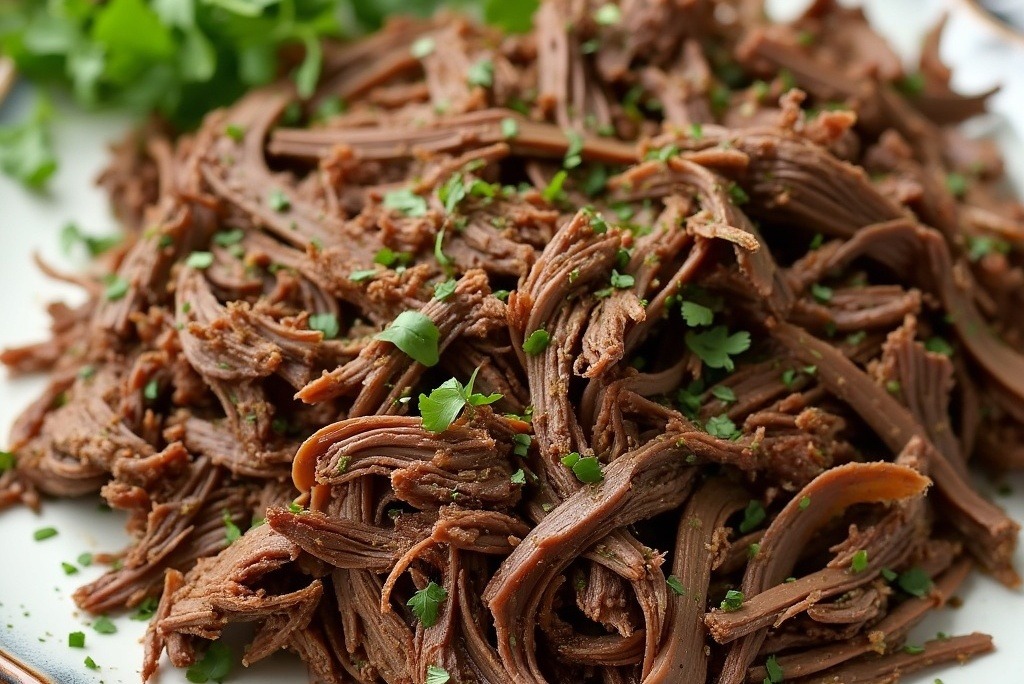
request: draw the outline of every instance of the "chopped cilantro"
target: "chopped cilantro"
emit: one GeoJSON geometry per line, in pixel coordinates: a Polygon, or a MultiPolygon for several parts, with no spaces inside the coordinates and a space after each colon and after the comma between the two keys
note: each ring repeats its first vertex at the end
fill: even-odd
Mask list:
{"type": "Polygon", "coordinates": [[[424,429],[437,433],[447,430],[466,405],[474,407],[491,404],[501,399],[503,395],[495,393],[486,396],[472,391],[479,368],[476,368],[464,387],[455,377],[448,380],[428,394],[420,394],[418,403],[424,429]]]}
{"type": "Polygon", "coordinates": [[[925,347],[928,351],[941,354],[948,356],[952,356],[954,352],[953,347],[944,338],[937,336],[933,336],[925,342],[925,347]]]}
{"type": "Polygon", "coordinates": [[[690,135],[694,140],[698,140],[702,139],[703,135],[703,129],[701,123],[693,123],[690,127],[690,135]]]}
{"type": "Polygon", "coordinates": [[[52,527],[45,527],[36,530],[33,534],[33,539],[37,541],[45,540],[57,536],[58,532],[56,528],[52,527]]]}
{"type": "Polygon", "coordinates": [[[375,269],[365,269],[363,270],[356,270],[351,272],[349,276],[350,281],[355,282],[363,282],[371,279],[376,276],[378,271],[375,269]]]}
{"type": "Polygon", "coordinates": [[[233,229],[235,230],[220,231],[214,234],[213,238],[213,242],[218,245],[227,247],[238,243],[244,238],[244,231],[241,229],[233,229]]]}
{"type": "Polygon", "coordinates": [[[833,294],[833,289],[815,282],[810,288],[812,296],[821,303],[826,303],[832,300],[833,294]]]}
{"type": "Polygon", "coordinates": [[[70,253],[76,244],[82,244],[90,256],[97,256],[107,251],[121,243],[122,238],[116,235],[106,236],[95,236],[84,233],[73,223],[67,223],[61,231],[60,239],[62,251],[66,254],[70,253]]]}
{"type": "Polygon", "coordinates": [[[864,571],[868,566],[868,552],[862,548],[854,554],[851,560],[851,571],[854,573],[859,573],[864,571]]]}
{"type": "Polygon", "coordinates": [[[518,121],[511,117],[506,117],[500,122],[501,132],[504,139],[513,139],[518,135],[519,131],[518,121]]]}
{"type": "Polygon", "coordinates": [[[726,326],[717,326],[705,332],[688,331],[685,336],[685,341],[688,348],[694,353],[710,368],[723,368],[729,371],[734,370],[734,363],[731,357],[742,353],[750,348],[750,334],[745,331],[740,331],[730,335],[726,326]]]}
{"type": "Polygon", "coordinates": [[[684,595],[686,591],[682,584],[681,580],[676,575],[669,575],[665,582],[668,586],[675,594],[680,596],[684,595]]]}
{"type": "Polygon", "coordinates": [[[91,565],[93,561],[93,557],[91,553],[87,552],[84,552],[78,556],[76,560],[77,560],[78,564],[84,567],[87,567],[91,565]]]}
{"type": "Polygon", "coordinates": [[[62,562],[61,566],[63,570],[66,575],[73,575],[79,572],[78,568],[74,565],[70,563],[66,562],[62,562]]]}
{"type": "Polygon", "coordinates": [[[562,464],[570,468],[579,481],[590,484],[601,482],[604,478],[601,465],[597,458],[592,456],[582,457],[576,452],[572,452],[561,458],[562,464]]]}
{"type": "MultiPolygon", "coordinates": [[[[57,169],[57,161],[54,155],[49,125],[52,115],[52,107],[47,98],[39,97],[30,115],[23,121],[8,125],[0,126],[0,171],[23,184],[27,188],[34,190],[42,189],[57,169]]],[[[46,25],[35,20],[32,25],[46,25]]],[[[50,18],[48,11],[43,17],[50,18]]]]}
{"type": "Polygon", "coordinates": [[[563,197],[563,187],[568,175],[567,171],[563,169],[555,174],[542,192],[542,196],[547,202],[552,203],[563,197]]]}
{"type": "Polygon", "coordinates": [[[601,25],[608,26],[620,23],[622,19],[622,13],[620,8],[616,4],[608,3],[599,7],[594,13],[593,17],[595,22],[601,25]]]}
{"type": "Polygon", "coordinates": [[[965,176],[959,173],[949,173],[946,177],[946,187],[951,194],[958,199],[964,197],[968,188],[968,181],[965,176]]]}
{"type": "Polygon", "coordinates": [[[726,414],[722,414],[711,418],[707,421],[706,428],[708,433],[713,436],[723,439],[735,439],[741,436],[740,432],[733,421],[726,414]]]}
{"type": "Polygon", "coordinates": [[[441,603],[447,598],[448,592],[441,586],[431,581],[424,589],[416,591],[407,603],[416,617],[424,627],[429,628],[436,624],[441,603]]]}
{"type": "Polygon", "coordinates": [[[782,668],[778,663],[775,655],[770,655],[765,662],[765,668],[767,675],[766,681],[770,684],[777,684],[784,681],[784,674],[782,668]]]}
{"type": "Polygon", "coordinates": [[[407,188],[390,191],[384,194],[383,205],[385,208],[399,212],[406,216],[415,217],[422,217],[427,213],[428,207],[426,199],[416,194],[407,188]]]}
{"type": "Polygon", "coordinates": [[[515,472],[511,475],[510,480],[512,484],[524,485],[526,481],[524,469],[520,468],[515,472]]]}
{"type": "Polygon", "coordinates": [[[85,633],[80,631],[78,631],[69,633],[68,638],[68,646],[72,648],[84,648],[85,644],[85,633]]]}
{"type": "Polygon", "coordinates": [[[413,42],[410,49],[410,54],[417,59],[422,59],[433,53],[436,47],[436,40],[431,36],[422,36],[413,42]]]}
{"type": "Polygon", "coordinates": [[[748,504],[744,511],[744,516],[739,526],[739,531],[744,534],[748,533],[759,527],[766,518],[767,514],[762,504],[757,500],[752,499],[748,504]]]}
{"type": "Polygon", "coordinates": [[[918,655],[925,652],[924,647],[915,645],[905,645],[903,649],[905,652],[911,655],[918,655]]]}
{"type": "Polygon", "coordinates": [[[116,301],[122,299],[128,292],[130,285],[126,279],[119,275],[111,274],[105,278],[105,283],[104,296],[109,301],[116,301]]]}
{"type": "Polygon", "coordinates": [[[225,134],[236,142],[240,142],[244,139],[245,133],[245,128],[235,123],[230,123],[225,126],[225,134]]]}
{"type": "Polygon", "coordinates": [[[405,311],[398,315],[388,328],[375,335],[375,339],[390,342],[412,358],[423,365],[430,367],[436,365],[439,360],[439,351],[438,347],[440,334],[435,324],[430,318],[418,311],[405,311]]]}
{"type": "Polygon", "coordinates": [[[920,567],[914,567],[898,575],[897,584],[904,592],[917,597],[923,597],[929,592],[931,584],[931,580],[927,573],[920,567]]]}
{"type": "Polygon", "coordinates": [[[268,193],[267,202],[269,207],[275,211],[280,212],[284,212],[291,208],[291,202],[288,196],[280,188],[275,188],[268,193]]]}
{"type": "Polygon", "coordinates": [[[610,281],[611,286],[618,289],[627,289],[631,287],[635,284],[635,277],[629,274],[621,274],[616,270],[613,269],[612,275],[610,281]]]}
{"type": "Polygon", "coordinates": [[[340,327],[337,317],[334,313],[326,312],[317,314],[311,315],[308,320],[309,329],[319,331],[323,334],[324,339],[333,339],[337,337],[340,331],[340,327]]]}
{"type": "Polygon", "coordinates": [[[819,249],[823,245],[824,241],[824,235],[821,233],[816,233],[809,244],[809,248],[811,251],[819,249]]]}
{"type": "Polygon", "coordinates": [[[467,73],[467,81],[469,85],[487,88],[493,85],[494,64],[492,60],[484,58],[471,65],[467,73]]]}
{"type": "Polygon", "coordinates": [[[186,679],[195,684],[203,684],[210,681],[219,682],[223,681],[232,670],[232,653],[229,647],[218,640],[211,644],[202,658],[187,669],[186,674],[186,679]]]}
{"type": "Polygon", "coordinates": [[[94,670],[100,669],[98,665],[95,662],[91,656],[85,656],[84,663],[87,668],[94,670]]]}
{"type": "Polygon", "coordinates": [[[145,598],[137,607],[130,619],[137,621],[147,621],[155,615],[159,602],[156,597],[151,596],[145,598]]]}
{"type": "Polygon", "coordinates": [[[725,597],[720,604],[720,610],[727,612],[733,612],[740,609],[744,601],[744,595],[742,591],[736,590],[727,590],[725,597]]]}
{"type": "Polygon", "coordinates": [[[431,664],[427,668],[425,684],[447,684],[450,680],[450,675],[447,670],[440,666],[431,664]]]}
{"type": "Polygon", "coordinates": [[[1008,254],[1010,250],[1010,244],[1004,240],[988,236],[983,235],[981,236],[972,236],[968,238],[968,245],[969,249],[968,256],[972,262],[976,262],[991,253],[1008,254]]]}
{"type": "Polygon", "coordinates": [[[457,286],[457,282],[453,278],[434,284],[434,297],[440,301],[445,301],[453,294],[457,286]]]}
{"type": "Polygon", "coordinates": [[[925,81],[924,76],[920,73],[915,73],[907,75],[896,83],[897,89],[906,95],[913,97],[919,95],[923,92],[925,85],[925,81]]]}
{"type": "Polygon", "coordinates": [[[723,385],[719,385],[712,388],[711,393],[713,396],[721,401],[728,403],[733,403],[738,400],[733,389],[723,385]]]}
{"type": "Polygon", "coordinates": [[[93,630],[100,634],[104,634],[107,635],[117,633],[117,626],[105,615],[101,615],[93,622],[92,626],[93,630]]]}
{"type": "Polygon", "coordinates": [[[230,512],[226,509],[222,513],[222,518],[225,528],[225,535],[226,543],[229,545],[241,538],[242,534],[240,529],[233,521],[230,512]]]}
{"type": "Polygon", "coordinates": [[[542,329],[539,329],[532,332],[526,339],[523,344],[522,348],[525,353],[532,356],[538,355],[546,349],[550,340],[550,336],[548,332],[542,329]]]}
{"type": "Polygon", "coordinates": [[[144,398],[149,401],[153,401],[157,399],[159,394],[159,383],[155,378],[148,381],[144,388],[143,392],[144,398]]]}
{"type": "Polygon", "coordinates": [[[16,457],[13,453],[5,451],[0,451],[0,473],[2,473],[14,469],[16,462],[16,457]]]}
{"type": "Polygon", "coordinates": [[[515,445],[513,452],[516,456],[523,457],[527,456],[529,448],[532,442],[532,439],[530,435],[521,433],[516,433],[513,438],[515,445]]]}
{"type": "Polygon", "coordinates": [[[799,510],[806,510],[810,506],[811,502],[811,498],[807,496],[802,496],[798,503],[799,510]]]}
{"type": "Polygon", "coordinates": [[[743,205],[749,202],[749,195],[745,192],[743,188],[734,182],[731,182],[727,191],[731,201],[734,205],[739,206],[743,205]]]}
{"type": "Polygon", "coordinates": [[[682,301],[681,308],[682,315],[688,327],[693,327],[708,326],[713,322],[714,314],[711,308],[692,301],[682,301]]]}
{"type": "Polygon", "coordinates": [[[207,251],[197,251],[190,254],[185,261],[186,266],[200,270],[206,269],[213,264],[214,259],[213,254],[207,251]]]}
{"type": "Polygon", "coordinates": [[[568,143],[563,162],[564,169],[571,169],[579,166],[582,162],[582,158],[581,154],[584,146],[584,140],[581,134],[575,131],[570,130],[565,133],[568,143]]]}

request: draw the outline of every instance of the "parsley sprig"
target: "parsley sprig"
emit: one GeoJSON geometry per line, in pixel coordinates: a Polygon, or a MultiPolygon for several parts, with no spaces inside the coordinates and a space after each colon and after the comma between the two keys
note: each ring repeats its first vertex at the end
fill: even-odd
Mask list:
{"type": "Polygon", "coordinates": [[[479,370],[477,367],[473,372],[465,386],[455,378],[449,379],[428,394],[420,394],[418,403],[424,429],[437,434],[448,429],[466,406],[475,407],[491,404],[501,399],[503,395],[496,393],[485,395],[473,392],[474,383],[479,370]]]}

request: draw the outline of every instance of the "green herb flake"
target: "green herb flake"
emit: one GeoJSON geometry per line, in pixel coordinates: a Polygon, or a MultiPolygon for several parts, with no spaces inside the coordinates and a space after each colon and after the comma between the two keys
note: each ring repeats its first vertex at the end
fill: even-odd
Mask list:
{"type": "Polygon", "coordinates": [[[601,465],[597,458],[592,456],[582,457],[576,452],[571,452],[560,459],[563,465],[571,469],[575,476],[582,482],[589,484],[601,482],[604,478],[601,465]]]}
{"type": "Polygon", "coordinates": [[[213,264],[214,258],[212,253],[207,251],[197,251],[190,254],[185,261],[186,266],[199,270],[202,270],[207,268],[213,264]]]}
{"type": "Polygon", "coordinates": [[[784,671],[778,663],[775,655],[770,655],[765,662],[765,668],[767,676],[766,681],[770,684],[777,684],[784,681],[784,671]]]}
{"type": "Polygon", "coordinates": [[[449,593],[441,586],[431,581],[424,589],[416,591],[407,603],[416,617],[424,627],[429,628],[436,624],[441,603],[446,600],[449,593]]]}
{"type": "Polygon", "coordinates": [[[245,130],[241,125],[230,123],[225,126],[225,134],[236,142],[242,142],[245,136],[245,130]]]}
{"type": "Polygon", "coordinates": [[[506,139],[514,139],[519,134],[519,128],[517,120],[511,117],[505,117],[500,124],[502,137],[506,139]]]}
{"type": "Polygon", "coordinates": [[[275,188],[268,193],[267,203],[270,208],[277,212],[284,212],[290,209],[291,205],[291,202],[288,196],[280,188],[275,188]]]}
{"type": "Polygon", "coordinates": [[[749,202],[749,196],[743,188],[734,182],[729,184],[727,192],[732,203],[737,206],[741,206],[749,202]]]}
{"type": "Polygon", "coordinates": [[[711,308],[692,301],[683,301],[681,305],[682,316],[689,327],[695,327],[708,326],[713,322],[714,314],[711,308]]]}
{"type": "Polygon", "coordinates": [[[730,335],[728,329],[724,326],[717,326],[705,332],[688,331],[685,336],[685,342],[688,348],[694,353],[710,368],[723,368],[729,371],[733,370],[735,366],[732,357],[742,353],[750,348],[750,334],[745,331],[740,331],[730,335]]]}
{"type": "Polygon", "coordinates": [[[957,173],[949,173],[946,177],[945,182],[947,190],[955,197],[960,199],[965,196],[968,189],[968,180],[963,174],[957,173]]]}
{"type": "Polygon", "coordinates": [[[68,633],[68,646],[72,648],[84,648],[85,644],[85,633],[81,631],[68,633]]]}
{"type": "Polygon", "coordinates": [[[899,575],[894,571],[888,568],[882,568],[881,573],[883,577],[886,581],[891,583],[897,579],[899,575]]]}
{"type": "Polygon", "coordinates": [[[455,377],[446,381],[428,395],[420,393],[418,402],[423,428],[431,432],[438,433],[446,431],[466,406],[476,407],[491,404],[501,399],[503,395],[496,393],[485,395],[472,392],[479,368],[476,368],[466,384],[462,385],[455,377]]]}
{"type": "Polygon", "coordinates": [[[819,302],[824,303],[831,301],[834,293],[832,288],[817,283],[813,283],[810,288],[812,296],[819,302]]]}
{"type": "Polygon", "coordinates": [[[584,139],[582,135],[575,131],[570,130],[565,133],[568,143],[563,162],[564,169],[571,169],[579,166],[582,162],[582,153],[584,146],[584,139]]]}
{"type": "Polygon", "coordinates": [[[0,473],[6,472],[15,468],[17,460],[15,454],[5,451],[0,451],[0,473]]]}
{"type": "Polygon", "coordinates": [[[351,272],[348,279],[353,282],[364,282],[373,278],[377,275],[377,269],[366,269],[364,270],[356,270],[351,272]]]}
{"type": "Polygon", "coordinates": [[[440,666],[431,664],[427,667],[425,684],[447,684],[450,680],[450,675],[447,670],[440,666]]]}
{"type": "Polygon", "coordinates": [[[48,99],[39,96],[31,113],[23,121],[10,125],[0,126],[0,171],[23,184],[26,188],[40,191],[59,166],[54,155],[49,125],[53,109],[48,99]]]}
{"type": "Polygon", "coordinates": [[[759,553],[761,548],[759,543],[751,543],[748,547],[747,552],[748,558],[752,558],[756,557],[759,553]]]}
{"type": "Polygon", "coordinates": [[[511,484],[525,485],[526,479],[524,470],[521,468],[515,472],[511,475],[510,480],[511,484]]]}
{"type": "Polygon", "coordinates": [[[744,595],[742,591],[736,590],[727,590],[725,597],[720,604],[720,609],[725,612],[733,612],[740,609],[744,601],[744,595]]]}
{"type": "Polygon", "coordinates": [[[84,665],[88,668],[92,670],[99,670],[100,668],[95,662],[92,657],[86,656],[84,660],[84,665]]]}
{"type": "Polygon", "coordinates": [[[867,550],[861,549],[854,554],[851,560],[850,568],[853,573],[860,573],[867,569],[869,561],[868,560],[868,554],[867,550]]]}
{"type": "Polygon", "coordinates": [[[100,615],[92,624],[93,630],[100,634],[108,635],[116,633],[118,631],[116,626],[110,618],[105,615],[100,615]]]}
{"type": "Polygon", "coordinates": [[[308,329],[322,332],[324,339],[333,339],[337,337],[340,331],[340,326],[336,314],[329,312],[311,315],[308,320],[308,329]]]}
{"type": "Polygon", "coordinates": [[[36,541],[42,541],[54,537],[58,535],[58,530],[53,527],[44,527],[34,531],[33,538],[36,541]]]}
{"type": "Polygon", "coordinates": [[[706,429],[709,434],[720,439],[735,439],[741,436],[740,432],[733,421],[725,414],[712,417],[708,420],[706,425],[706,429]]]}
{"type": "Polygon", "coordinates": [[[627,289],[633,287],[635,280],[634,276],[627,274],[620,274],[618,271],[613,269],[612,275],[610,281],[611,286],[618,289],[627,289]]]}
{"type": "Polygon", "coordinates": [[[413,217],[420,217],[425,216],[428,210],[428,205],[426,199],[407,188],[386,192],[383,199],[383,206],[390,210],[397,211],[406,216],[413,217]]]}
{"type": "Polygon", "coordinates": [[[693,123],[690,127],[689,136],[695,140],[699,140],[703,138],[703,129],[701,123],[693,123]]]}
{"type": "Polygon", "coordinates": [[[798,503],[799,510],[806,510],[810,506],[811,502],[811,498],[807,496],[802,496],[798,503]]]}
{"type": "Polygon", "coordinates": [[[433,53],[436,47],[436,40],[431,36],[422,36],[413,42],[409,52],[415,59],[422,59],[433,53]]]}
{"type": "Polygon", "coordinates": [[[925,648],[921,646],[913,645],[904,645],[903,651],[911,655],[918,655],[925,652],[925,648]]]}
{"type": "Polygon", "coordinates": [[[70,254],[75,246],[79,244],[85,247],[89,255],[95,257],[108,251],[122,242],[122,238],[116,235],[108,236],[95,236],[84,233],[73,223],[68,223],[63,227],[60,237],[61,250],[66,254],[70,254]]]}
{"type": "Polygon", "coordinates": [[[77,560],[78,564],[84,567],[87,567],[91,565],[93,561],[93,557],[91,553],[87,552],[84,552],[78,556],[76,560],[77,560]]]}
{"type": "Polygon", "coordinates": [[[225,509],[222,514],[222,518],[225,529],[225,539],[227,544],[229,545],[241,538],[242,534],[240,529],[233,521],[230,513],[231,512],[225,509]]]}
{"type": "Polygon", "coordinates": [[[925,347],[928,351],[948,356],[953,356],[954,350],[950,343],[940,336],[933,336],[925,342],[925,347]]]}
{"type": "Polygon", "coordinates": [[[819,249],[823,245],[824,241],[824,235],[821,233],[816,233],[809,244],[809,249],[812,251],[819,249]]]}
{"type": "Polygon", "coordinates": [[[925,81],[923,74],[919,73],[915,73],[904,76],[901,80],[897,81],[896,86],[899,91],[908,96],[915,97],[919,95],[924,91],[925,81]]]}
{"type": "Polygon", "coordinates": [[[767,515],[766,511],[760,501],[751,499],[744,511],[744,516],[739,526],[739,532],[746,534],[758,528],[765,520],[767,515]]]}
{"type": "Polygon", "coordinates": [[[523,344],[522,348],[525,353],[532,356],[536,356],[546,349],[550,341],[550,334],[545,330],[539,329],[532,332],[526,339],[523,344]]]}
{"type": "Polygon", "coordinates": [[[680,596],[685,595],[686,591],[680,579],[675,575],[669,575],[666,581],[667,586],[677,595],[680,596]]]}
{"type": "Polygon", "coordinates": [[[898,575],[897,583],[901,590],[916,597],[923,597],[929,593],[931,585],[931,580],[927,573],[920,567],[914,567],[898,575]]]}
{"type": "Polygon", "coordinates": [[[159,395],[159,383],[155,378],[149,380],[146,384],[143,391],[144,398],[149,401],[155,401],[159,395]]]}
{"type": "Polygon", "coordinates": [[[194,684],[203,684],[207,682],[222,682],[231,671],[233,658],[231,650],[228,646],[216,640],[211,644],[202,658],[187,669],[186,674],[186,679],[194,684]]]}
{"type": "Polygon", "coordinates": [[[413,359],[425,366],[431,367],[437,364],[439,360],[439,332],[435,324],[430,318],[418,311],[405,311],[398,315],[388,328],[375,335],[375,339],[390,342],[413,359]]]}
{"type": "Polygon", "coordinates": [[[440,301],[445,301],[454,293],[457,286],[457,281],[453,279],[450,279],[434,284],[434,298],[440,301]]]}
{"type": "Polygon", "coordinates": [[[611,3],[607,3],[598,8],[593,15],[594,21],[600,25],[607,26],[618,24],[622,21],[621,9],[616,5],[611,3]]]}
{"type": "Polygon", "coordinates": [[[130,285],[126,279],[119,275],[111,274],[105,278],[105,283],[104,296],[109,301],[116,301],[122,299],[128,292],[130,285]]]}
{"type": "Polygon", "coordinates": [[[471,65],[467,73],[467,81],[469,85],[487,88],[493,86],[494,65],[492,60],[485,58],[478,61],[471,65]]]}
{"type": "Polygon", "coordinates": [[[736,394],[732,388],[723,385],[719,385],[712,388],[711,393],[714,397],[725,403],[733,403],[738,401],[736,394]]]}
{"type": "Polygon", "coordinates": [[[61,566],[65,574],[70,576],[78,573],[79,569],[74,565],[70,563],[66,562],[62,562],[61,566]]]}
{"type": "Polygon", "coordinates": [[[542,196],[548,203],[553,203],[563,197],[563,187],[569,173],[563,169],[554,174],[554,175],[542,192],[542,196]]]}
{"type": "Polygon", "coordinates": [[[135,621],[148,621],[154,616],[160,603],[156,597],[151,596],[145,598],[136,608],[135,612],[129,618],[135,621]]]}

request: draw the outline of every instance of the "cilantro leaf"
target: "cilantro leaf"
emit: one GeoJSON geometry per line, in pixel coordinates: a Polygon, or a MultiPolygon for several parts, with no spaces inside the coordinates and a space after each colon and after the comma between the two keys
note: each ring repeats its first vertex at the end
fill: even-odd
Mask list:
{"type": "Polygon", "coordinates": [[[311,315],[308,320],[308,326],[310,330],[315,330],[320,331],[323,335],[324,339],[333,339],[337,337],[340,331],[340,327],[337,317],[334,313],[327,312],[318,314],[311,315]]]}
{"type": "Polygon", "coordinates": [[[420,217],[426,215],[428,207],[426,199],[416,194],[408,188],[386,192],[383,201],[383,207],[393,210],[398,211],[407,216],[414,217],[420,217]]]}
{"type": "Polygon", "coordinates": [[[745,599],[743,592],[738,590],[727,590],[725,597],[720,604],[720,610],[727,612],[732,612],[740,609],[745,599]]]}
{"type": "Polygon", "coordinates": [[[82,232],[75,223],[67,223],[61,231],[60,239],[62,251],[68,255],[78,243],[83,245],[90,256],[94,257],[100,255],[121,243],[122,238],[116,235],[102,236],[94,236],[82,232]]]}
{"type": "Polygon", "coordinates": [[[778,663],[775,655],[770,655],[765,662],[765,668],[767,675],[766,681],[770,684],[778,684],[784,681],[784,673],[782,668],[778,663]]]}
{"type": "Polygon", "coordinates": [[[545,330],[539,329],[532,332],[525,340],[522,347],[525,353],[532,356],[538,355],[546,349],[550,341],[550,334],[545,330]]]}
{"type": "Polygon", "coordinates": [[[487,23],[497,26],[511,33],[523,33],[529,30],[532,24],[532,15],[539,5],[539,0],[485,0],[484,7],[484,17],[487,23]]]}
{"type": "Polygon", "coordinates": [[[733,389],[729,386],[719,385],[712,388],[711,393],[713,396],[721,401],[728,403],[733,403],[738,401],[737,397],[733,389]]]}
{"type": "Polygon", "coordinates": [[[675,594],[680,596],[684,595],[686,591],[682,584],[681,580],[676,575],[671,575],[666,579],[666,583],[675,594]]]}
{"type": "Polygon", "coordinates": [[[16,457],[13,453],[5,451],[0,451],[0,473],[3,473],[14,468],[16,464],[16,457]]]}
{"type": "Polygon", "coordinates": [[[416,361],[428,367],[436,365],[439,360],[439,340],[440,334],[435,324],[430,318],[418,311],[405,311],[398,315],[388,328],[375,335],[375,339],[390,342],[416,361]]]}
{"type": "Polygon", "coordinates": [[[451,279],[434,284],[434,297],[440,301],[446,301],[454,292],[458,283],[454,279],[451,279]]]}
{"type": "Polygon", "coordinates": [[[727,415],[723,414],[709,419],[706,425],[707,432],[715,437],[723,439],[737,439],[741,434],[732,420],[727,415]]]}
{"type": "Polygon", "coordinates": [[[766,518],[767,514],[762,504],[754,498],[748,504],[744,512],[744,516],[739,526],[739,530],[742,534],[746,534],[759,527],[766,518]]]}
{"type": "Polygon", "coordinates": [[[105,615],[101,615],[93,622],[92,627],[98,634],[113,634],[117,632],[117,628],[110,618],[105,615]]]}
{"type": "Polygon", "coordinates": [[[427,668],[425,684],[447,684],[450,680],[450,674],[442,667],[435,665],[429,665],[427,668]]]}
{"type": "Polygon", "coordinates": [[[703,332],[688,331],[685,336],[685,341],[688,348],[694,353],[710,368],[723,368],[729,371],[734,370],[734,363],[731,357],[746,351],[750,346],[750,334],[745,331],[740,331],[730,335],[726,326],[717,326],[707,331],[703,332]]]}
{"type": "Polygon", "coordinates": [[[225,536],[227,544],[229,545],[241,538],[242,534],[240,529],[233,521],[229,511],[225,508],[222,517],[225,528],[225,536]]]}
{"type": "Polygon", "coordinates": [[[713,321],[714,313],[710,308],[692,301],[683,301],[681,305],[682,316],[689,327],[697,327],[710,325],[713,321]]]}
{"type": "Polygon", "coordinates": [[[210,681],[221,682],[225,679],[232,669],[232,653],[229,647],[218,641],[214,641],[209,647],[207,651],[201,659],[186,670],[186,680],[195,684],[203,684],[210,681]]]}
{"type": "Polygon", "coordinates": [[[444,588],[431,581],[425,588],[414,593],[407,603],[416,617],[424,627],[432,627],[437,623],[440,604],[447,598],[448,594],[444,588]]]}
{"type": "Polygon", "coordinates": [[[427,395],[420,393],[418,404],[424,429],[437,433],[445,431],[455,420],[464,407],[468,405],[473,407],[491,404],[501,399],[503,395],[497,393],[484,395],[473,392],[473,387],[479,368],[476,368],[465,386],[453,377],[427,395]]]}
{"type": "Polygon", "coordinates": [[[493,78],[494,66],[492,60],[488,59],[481,59],[470,66],[467,76],[467,81],[469,85],[487,88],[493,85],[493,78]]]}
{"type": "Polygon", "coordinates": [[[561,462],[566,466],[570,468],[579,481],[590,484],[601,482],[604,478],[601,465],[597,458],[592,456],[582,457],[576,452],[572,452],[561,458],[561,462]]]}
{"type": "Polygon", "coordinates": [[[0,127],[0,171],[20,182],[26,187],[33,190],[40,190],[57,169],[57,162],[53,151],[49,125],[52,114],[52,109],[47,99],[39,98],[32,113],[22,122],[0,127]]]}

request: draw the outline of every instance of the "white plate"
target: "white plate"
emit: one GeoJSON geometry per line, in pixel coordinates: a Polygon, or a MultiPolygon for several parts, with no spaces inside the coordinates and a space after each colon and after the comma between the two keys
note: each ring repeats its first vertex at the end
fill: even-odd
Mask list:
{"type": "MultiPolygon", "coordinates": [[[[144,623],[116,616],[117,635],[99,635],[88,627],[89,617],[76,611],[70,596],[77,586],[100,575],[100,568],[84,568],[75,576],[65,576],[60,562],[72,562],[84,551],[116,551],[125,541],[121,514],[97,511],[96,500],[47,502],[41,517],[20,508],[0,513],[0,647],[62,684],[138,682],[144,623]],[[60,536],[41,542],[32,541],[32,531],[45,526],[57,527],[60,536]],[[66,642],[71,631],[86,632],[86,649],[70,649],[66,642]],[[82,662],[90,655],[102,669],[90,672],[82,662]]],[[[69,265],[58,249],[59,228],[72,218],[84,229],[97,233],[115,230],[103,196],[91,183],[106,159],[106,145],[125,130],[126,120],[81,113],[66,107],[56,130],[61,166],[49,197],[30,196],[5,178],[0,179],[0,347],[42,339],[48,327],[43,305],[56,298],[74,300],[80,293],[45,279],[31,263],[31,254],[37,251],[54,264],[69,265]]],[[[1024,630],[1019,619],[1024,610],[1024,594],[1007,590],[986,577],[974,575],[960,592],[964,607],[937,612],[916,631],[911,641],[927,639],[940,630],[949,634],[981,631],[994,634],[998,651],[960,668],[954,666],[903,680],[911,684],[932,684],[938,676],[946,684],[1002,683],[1024,684],[1024,630]]],[[[954,14],[942,52],[957,69],[956,85],[975,92],[1001,79],[1008,87],[993,102],[995,109],[1008,115],[1004,121],[986,121],[989,132],[1007,140],[1012,129],[1024,133],[1024,54],[999,43],[960,7],[954,14]]],[[[906,52],[912,51],[940,2],[889,0],[868,3],[873,20],[906,52]]],[[[305,670],[295,659],[279,657],[231,677],[231,681],[255,684],[305,684],[305,670]]],[[[12,419],[44,386],[42,377],[0,381],[0,434],[5,435],[12,419]]],[[[1016,494],[997,499],[1017,520],[1024,520],[1024,475],[1009,479],[1016,494]]],[[[1024,178],[1024,151],[1014,139],[1004,148],[1018,180],[1024,178]]],[[[158,681],[164,684],[185,683],[184,673],[172,669],[165,661],[158,681]]],[[[1017,551],[1017,567],[1024,570],[1024,553],[1017,551]]],[[[778,0],[769,3],[775,8],[795,3],[778,0]]]]}

